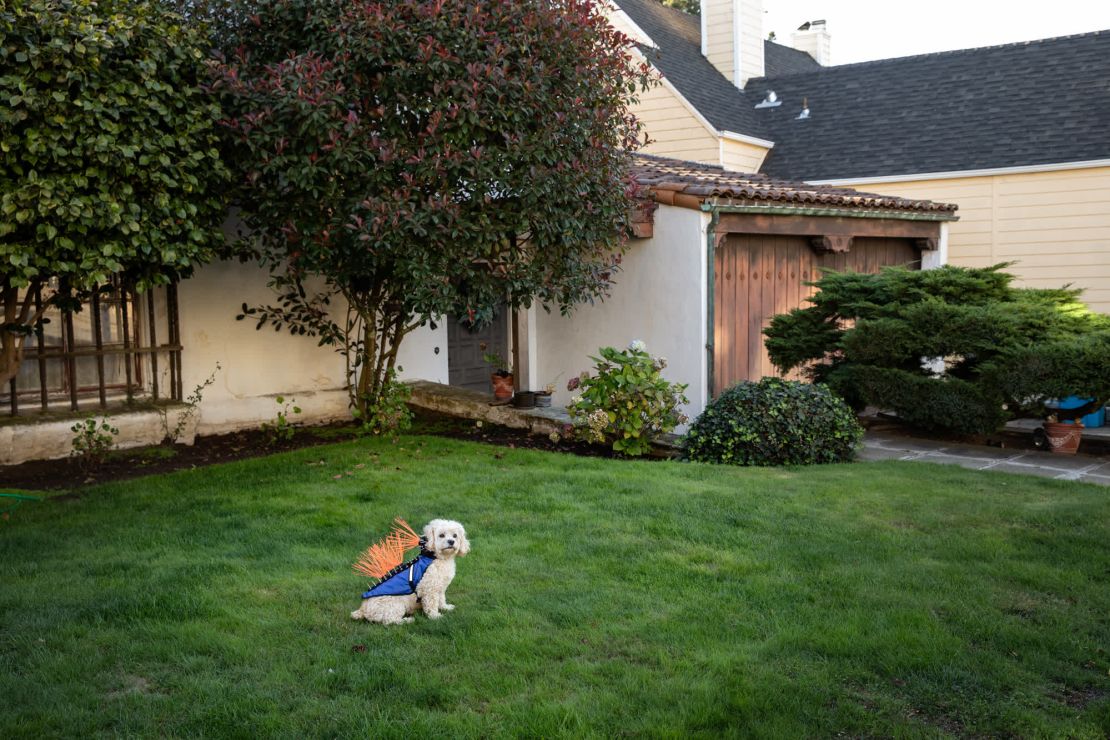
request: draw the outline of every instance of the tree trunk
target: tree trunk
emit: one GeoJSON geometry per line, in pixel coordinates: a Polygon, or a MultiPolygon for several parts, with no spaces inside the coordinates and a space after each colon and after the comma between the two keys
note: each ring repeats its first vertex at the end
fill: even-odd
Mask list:
{"type": "Polygon", "coordinates": [[[352,404],[358,411],[361,418],[368,421],[371,410],[378,406],[384,394],[389,392],[396,366],[397,355],[403,338],[416,325],[407,325],[408,317],[403,314],[390,313],[388,308],[379,308],[372,311],[360,311],[362,324],[361,345],[357,350],[360,355],[358,359],[359,372],[352,404]]]}
{"type": "Polygon", "coordinates": [[[57,296],[53,295],[42,301],[40,293],[42,286],[41,280],[33,280],[25,290],[25,296],[20,301],[18,288],[6,283],[0,290],[0,299],[3,311],[0,323],[0,387],[5,386],[17,375],[24,356],[26,341],[34,332],[38,324],[57,296]]]}
{"type": "MultiPolygon", "coordinates": [[[[2,327],[0,327],[0,387],[6,386],[17,374],[23,358],[25,341],[28,334],[24,330],[30,305],[29,300],[19,301],[18,288],[6,284],[2,289],[3,313],[2,327]]],[[[29,289],[27,299],[33,294],[29,289]]]]}
{"type": "Polygon", "coordinates": [[[0,333],[0,387],[4,387],[17,375],[23,359],[24,351],[25,336],[5,330],[0,333]]]}

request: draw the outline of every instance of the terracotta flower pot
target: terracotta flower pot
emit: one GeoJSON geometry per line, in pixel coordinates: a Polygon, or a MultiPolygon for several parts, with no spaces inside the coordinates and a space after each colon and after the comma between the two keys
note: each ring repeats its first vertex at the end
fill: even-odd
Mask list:
{"type": "Polygon", "coordinates": [[[505,375],[491,374],[491,383],[493,388],[494,398],[501,400],[512,398],[514,391],[514,379],[512,374],[505,375]]]}
{"type": "Polygon", "coordinates": [[[1080,443],[1083,428],[1082,424],[1071,424],[1055,422],[1045,422],[1043,426],[1047,437],[1049,447],[1054,454],[1076,454],[1080,443]]]}

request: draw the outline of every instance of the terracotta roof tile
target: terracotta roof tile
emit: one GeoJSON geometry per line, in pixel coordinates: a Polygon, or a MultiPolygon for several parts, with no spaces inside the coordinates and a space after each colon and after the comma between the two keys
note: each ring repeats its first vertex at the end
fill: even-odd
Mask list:
{"type": "Polygon", "coordinates": [[[905,211],[931,213],[938,217],[953,217],[957,205],[924,200],[915,200],[862,192],[847,188],[778,179],[763,174],[733,172],[717,166],[643,154],[634,154],[631,171],[636,182],[647,188],[656,202],[696,207],[706,200],[750,201],[752,205],[787,204],[797,206],[905,211]]]}

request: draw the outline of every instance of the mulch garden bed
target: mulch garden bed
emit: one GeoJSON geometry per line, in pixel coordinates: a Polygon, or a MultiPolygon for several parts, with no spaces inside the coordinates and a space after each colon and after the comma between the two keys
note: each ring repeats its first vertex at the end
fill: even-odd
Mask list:
{"type": "MultiPolygon", "coordinates": [[[[107,459],[93,470],[86,471],[77,458],[38,460],[10,466],[0,466],[0,484],[3,488],[44,491],[73,489],[83,486],[229,462],[354,439],[360,435],[356,426],[346,423],[326,426],[298,428],[291,439],[274,438],[270,433],[260,430],[250,430],[227,434],[198,437],[193,446],[166,444],[111,452],[107,459]]],[[[530,434],[526,431],[471,421],[420,410],[416,413],[410,434],[428,434],[514,448],[535,449],[598,457],[615,457],[611,450],[573,441],[552,442],[549,438],[530,434]]]]}
{"type": "MultiPolygon", "coordinates": [[[[12,466],[0,466],[0,487],[36,491],[67,490],[89,485],[229,462],[354,439],[360,435],[356,426],[345,423],[327,426],[299,428],[291,439],[275,439],[270,433],[260,430],[250,430],[221,435],[198,437],[194,446],[164,445],[116,451],[94,470],[87,472],[75,458],[32,461],[12,466]]],[[[543,450],[591,457],[618,458],[610,449],[572,440],[551,441],[548,437],[485,422],[481,423],[424,410],[416,410],[411,434],[426,434],[513,448],[543,450]]],[[[986,438],[972,438],[947,435],[931,435],[909,429],[895,420],[873,417],[864,421],[867,428],[911,437],[976,444],[1019,450],[1036,450],[1030,433],[1005,432],[986,438]]],[[[1081,452],[1086,455],[1110,455],[1110,442],[1084,437],[1081,452]]]]}

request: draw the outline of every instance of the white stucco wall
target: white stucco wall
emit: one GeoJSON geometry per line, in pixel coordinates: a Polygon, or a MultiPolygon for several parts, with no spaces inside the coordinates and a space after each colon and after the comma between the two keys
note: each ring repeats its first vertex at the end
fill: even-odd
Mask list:
{"type": "Polygon", "coordinates": [[[667,357],[668,365],[663,375],[670,381],[686,383],[689,403],[685,410],[692,420],[706,404],[707,357],[706,352],[706,231],[709,215],[690,209],[661,205],[655,215],[654,238],[633,240],[609,298],[596,304],[578,306],[569,317],[538,310],[535,321],[536,385],[540,387],[556,379],[555,405],[566,405],[572,394],[565,389],[568,379],[594,366],[590,358],[602,346],[624,347],[635,338],[645,341],[650,354],[667,357]]]}
{"type": "MultiPolygon", "coordinates": [[[[220,364],[215,383],[204,391],[197,432],[204,435],[258,426],[261,422],[272,420],[280,409],[274,398],[279,395],[295,400],[303,412],[294,419],[299,423],[319,423],[348,417],[348,402],[344,384],[344,360],[332,347],[317,347],[317,340],[266,327],[256,331],[254,320],[236,321],[243,302],[252,305],[277,302],[267,283],[268,273],[257,265],[232,261],[212,263],[198,270],[194,277],[179,284],[179,305],[182,342],[183,391],[186,396],[220,364]]],[[[429,325],[416,330],[404,339],[399,356],[403,379],[447,380],[446,328],[440,323],[434,332],[429,325]]]]}
{"type": "MultiPolygon", "coordinates": [[[[344,360],[333,348],[317,346],[317,340],[267,328],[255,330],[256,321],[236,321],[243,303],[257,305],[277,302],[268,284],[268,272],[256,265],[233,261],[212,263],[197,270],[193,278],[181,282],[178,291],[182,353],[182,387],[186,397],[220,365],[213,384],[204,390],[198,412],[179,440],[191,445],[194,435],[216,434],[256,427],[274,419],[281,407],[275,400],[280,395],[303,410],[291,420],[295,423],[314,424],[349,418],[348,396],[344,386],[344,360]]],[[[42,418],[28,416],[25,423],[0,424],[0,465],[69,456],[73,420],[67,416],[42,418]]],[[[429,324],[413,331],[403,341],[397,362],[404,368],[400,378],[447,382],[447,331],[441,320],[434,331],[429,324]]],[[[148,407],[129,411],[115,406],[101,413],[92,398],[82,404],[83,412],[107,416],[120,431],[115,443],[119,449],[160,443],[168,428],[173,429],[182,407],[168,410],[168,422],[148,407]]],[[[159,385],[164,398],[169,387],[169,371],[163,355],[159,369],[159,385]]],[[[165,332],[165,303],[159,299],[156,303],[159,331],[165,332]]],[[[163,332],[158,342],[168,341],[163,332]]]]}
{"type": "Polygon", "coordinates": [[[398,355],[399,377],[403,380],[425,380],[448,384],[448,354],[446,320],[444,316],[435,321],[435,330],[428,324],[413,331],[403,339],[398,355]]]}

